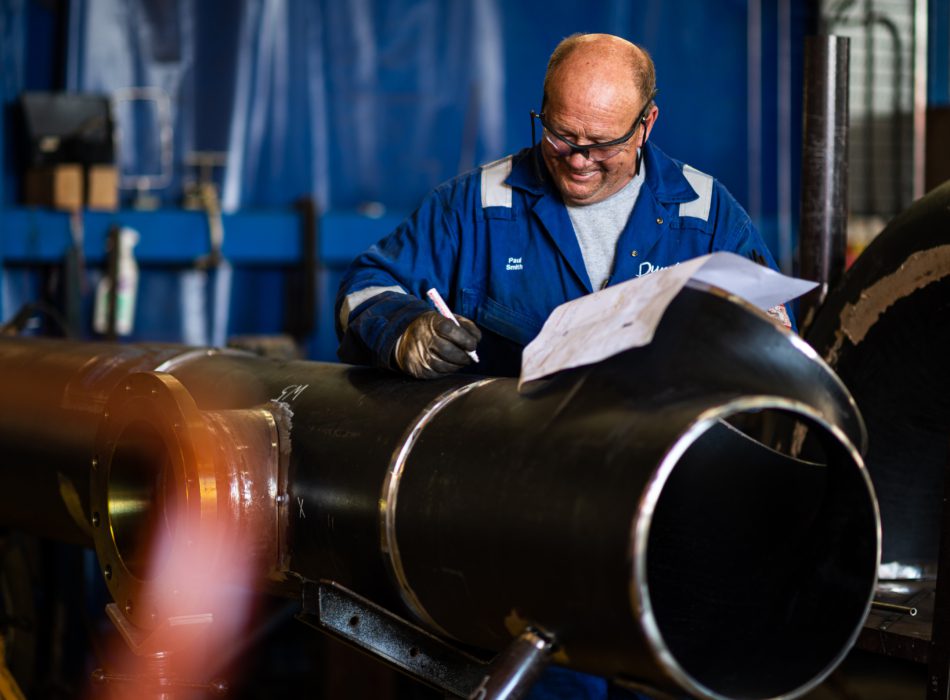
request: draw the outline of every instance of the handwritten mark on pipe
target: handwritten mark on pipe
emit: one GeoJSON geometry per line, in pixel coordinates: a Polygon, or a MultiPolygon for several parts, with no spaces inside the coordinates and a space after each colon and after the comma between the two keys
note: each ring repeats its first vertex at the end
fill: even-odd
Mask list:
{"type": "Polygon", "coordinates": [[[309,386],[309,384],[294,384],[283,388],[276,402],[291,402],[297,399],[309,386]]]}

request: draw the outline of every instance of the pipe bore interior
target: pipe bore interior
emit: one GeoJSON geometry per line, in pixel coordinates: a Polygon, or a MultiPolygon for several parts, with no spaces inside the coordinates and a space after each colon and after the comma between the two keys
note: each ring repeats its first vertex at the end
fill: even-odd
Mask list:
{"type": "Polygon", "coordinates": [[[821,681],[847,651],[865,618],[875,582],[879,545],[879,524],[875,499],[860,459],[847,442],[813,419],[786,410],[752,410],[708,422],[667,472],[648,526],[645,581],[639,581],[652,644],[686,686],[701,697],[770,698],[796,695],[821,681]]]}

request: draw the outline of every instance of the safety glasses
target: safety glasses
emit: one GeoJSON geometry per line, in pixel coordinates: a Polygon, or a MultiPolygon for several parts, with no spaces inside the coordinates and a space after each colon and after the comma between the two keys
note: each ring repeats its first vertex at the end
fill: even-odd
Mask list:
{"type": "Polygon", "coordinates": [[[580,145],[571,141],[554,130],[547,121],[543,111],[539,113],[531,111],[532,143],[536,143],[534,123],[536,117],[541,124],[543,136],[558,157],[567,158],[578,152],[586,159],[596,162],[600,162],[613,157],[623,151],[628,141],[634,136],[641,124],[645,122],[647,111],[657,93],[655,89],[634,121],[630,130],[619,138],[604,142],[580,145]]]}

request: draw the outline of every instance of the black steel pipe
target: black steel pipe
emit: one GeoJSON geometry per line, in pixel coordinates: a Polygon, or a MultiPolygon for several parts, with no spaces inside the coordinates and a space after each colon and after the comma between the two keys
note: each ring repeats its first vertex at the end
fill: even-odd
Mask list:
{"type": "Polygon", "coordinates": [[[848,186],[848,105],[849,38],[835,36],[808,36],[805,41],[801,206],[799,242],[800,276],[819,282],[819,287],[801,299],[799,315],[803,331],[811,324],[814,313],[844,272],[847,240],[848,186]]]}
{"type": "MultiPolygon", "coordinates": [[[[87,472],[97,548],[112,592],[148,627],[151,599],[139,595],[134,536],[116,543],[116,527],[155,521],[156,500],[184,505],[197,529],[216,518],[259,526],[275,536],[256,537],[261,577],[336,581],[379,602],[405,610],[436,632],[474,646],[500,650],[531,625],[555,640],[558,663],[707,698],[789,698],[815,685],[845,655],[871,603],[879,546],[876,504],[856,446],[865,440],[862,420],[845,388],[805,343],[748,306],[718,293],[687,289],[671,304],[650,345],[531,384],[521,395],[512,379],[451,378],[424,383],[362,368],[231,355],[9,339],[0,339],[0,380],[12,387],[44,376],[43,391],[0,397],[0,425],[8,416],[21,430],[3,432],[0,447],[15,449],[19,459],[0,471],[0,493],[17,492],[23,463],[51,478],[63,464],[77,481],[87,472]],[[64,441],[40,411],[55,421],[71,423],[64,441]],[[245,502],[236,497],[236,482],[252,493],[245,502]],[[39,440],[43,459],[29,458],[39,440]]],[[[25,527],[43,518],[18,518],[25,527]]]]}
{"type": "Polygon", "coordinates": [[[880,500],[883,531],[883,560],[897,577],[917,577],[935,570],[942,532],[943,480],[950,453],[950,377],[946,367],[950,351],[950,181],[938,187],[889,222],[855,262],[821,308],[806,338],[850,387],[867,422],[870,436],[866,462],[880,500]]]}

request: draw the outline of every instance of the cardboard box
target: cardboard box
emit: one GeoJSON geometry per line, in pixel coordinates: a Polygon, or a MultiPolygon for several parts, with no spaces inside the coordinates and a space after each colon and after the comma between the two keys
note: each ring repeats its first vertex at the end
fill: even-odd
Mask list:
{"type": "Polygon", "coordinates": [[[84,200],[83,170],[79,164],[60,164],[57,165],[31,168],[27,170],[25,185],[25,204],[32,206],[50,207],[58,209],[75,210],[82,208],[84,200]]]}
{"type": "Polygon", "coordinates": [[[118,172],[114,165],[98,164],[88,166],[86,173],[86,205],[89,209],[113,211],[118,208],[118,172]]]}

